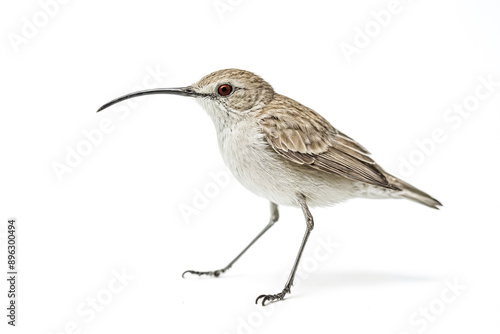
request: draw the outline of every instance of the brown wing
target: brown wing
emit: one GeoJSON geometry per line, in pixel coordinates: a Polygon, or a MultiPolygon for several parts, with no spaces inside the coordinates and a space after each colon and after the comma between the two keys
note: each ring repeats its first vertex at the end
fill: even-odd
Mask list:
{"type": "Polygon", "coordinates": [[[315,169],[343,176],[347,178],[387,188],[399,189],[389,184],[383,172],[371,158],[367,150],[352,139],[337,130],[319,114],[295,101],[283,96],[278,95],[266,108],[259,113],[259,119],[262,130],[268,142],[277,153],[295,163],[308,166],[315,169]]]}

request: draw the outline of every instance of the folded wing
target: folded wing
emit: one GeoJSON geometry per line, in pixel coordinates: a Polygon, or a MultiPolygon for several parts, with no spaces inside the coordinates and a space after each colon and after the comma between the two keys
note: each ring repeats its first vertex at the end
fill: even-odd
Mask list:
{"type": "Polygon", "coordinates": [[[267,141],[276,152],[292,162],[329,173],[333,173],[351,179],[387,188],[399,189],[389,183],[382,170],[371,158],[368,151],[362,146],[349,137],[337,130],[325,119],[311,109],[301,105],[294,101],[283,96],[278,96],[277,100],[265,109],[274,108],[271,114],[264,109],[259,115],[260,125],[267,141]]]}

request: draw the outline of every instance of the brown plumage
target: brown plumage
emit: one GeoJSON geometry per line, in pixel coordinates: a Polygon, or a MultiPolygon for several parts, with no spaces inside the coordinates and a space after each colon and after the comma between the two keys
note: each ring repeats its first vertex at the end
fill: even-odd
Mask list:
{"type": "Polygon", "coordinates": [[[389,183],[385,176],[383,171],[371,158],[368,151],[362,146],[349,137],[335,129],[329,122],[316,112],[287,97],[275,94],[274,99],[264,108],[258,112],[259,122],[268,142],[277,153],[295,163],[308,166],[325,172],[337,174],[353,180],[360,181],[390,189],[399,190],[399,188],[389,183]]]}

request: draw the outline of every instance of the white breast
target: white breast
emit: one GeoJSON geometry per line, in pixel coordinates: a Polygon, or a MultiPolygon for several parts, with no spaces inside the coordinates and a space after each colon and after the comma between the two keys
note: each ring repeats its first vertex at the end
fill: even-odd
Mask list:
{"type": "Polygon", "coordinates": [[[279,205],[299,206],[296,196],[300,193],[305,195],[309,206],[328,206],[356,196],[359,189],[353,188],[352,182],[328,173],[320,172],[310,168],[299,166],[278,155],[269,145],[255,120],[247,115],[232,114],[221,110],[208,101],[201,104],[213,120],[217,133],[219,148],[224,161],[236,179],[250,191],[279,205]]]}

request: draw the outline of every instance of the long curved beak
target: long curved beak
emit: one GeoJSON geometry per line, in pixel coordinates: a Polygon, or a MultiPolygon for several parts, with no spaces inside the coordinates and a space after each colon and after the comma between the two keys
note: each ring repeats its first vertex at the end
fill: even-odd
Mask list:
{"type": "Polygon", "coordinates": [[[201,96],[202,94],[197,93],[190,87],[182,87],[178,88],[159,88],[139,91],[122,96],[115,99],[105,104],[96,111],[99,112],[115,104],[128,99],[136,97],[145,95],[158,94],[168,94],[185,96],[194,97],[201,96]]]}

